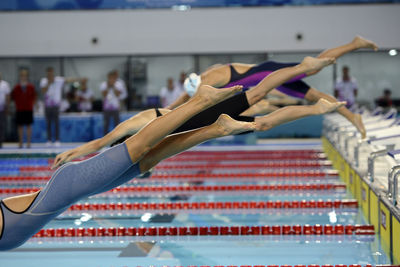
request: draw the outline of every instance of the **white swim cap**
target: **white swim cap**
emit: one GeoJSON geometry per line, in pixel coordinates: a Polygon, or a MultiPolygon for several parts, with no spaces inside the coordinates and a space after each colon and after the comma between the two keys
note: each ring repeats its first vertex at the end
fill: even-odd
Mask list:
{"type": "Polygon", "coordinates": [[[201,81],[201,77],[195,73],[191,73],[185,80],[184,83],[184,87],[189,96],[191,97],[195,94],[197,90],[200,85],[201,81]]]}

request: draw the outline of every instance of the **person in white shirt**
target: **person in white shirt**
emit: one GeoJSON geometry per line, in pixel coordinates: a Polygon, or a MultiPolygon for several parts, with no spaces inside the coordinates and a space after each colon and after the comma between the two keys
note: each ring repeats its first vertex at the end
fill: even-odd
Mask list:
{"type": "Polygon", "coordinates": [[[2,143],[4,139],[6,130],[6,117],[10,100],[10,96],[11,90],[8,82],[2,80],[1,73],[0,74],[0,148],[2,148],[2,143]]]}
{"type": "Polygon", "coordinates": [[[349,71],[349,67],[345,65],[342,69],[342,78],[337,80],[336,84],[335,85],[335,97],[340,101],[345,101],[347,102],[346,107],[348,108],[352,107],[355,103],[355,102],[357,95],[358,88],[356,79],[350,76],[349,71]]]}
{"type": "Polygon", "coordinates": [[[119,122],[120,100],[121,94],[123,94],[125,89],[124,84],[118,81],[118,77],[115,71],[110,71],[107,76],[107,81],[102,82],[100,86],[100,90],[103,96],[103,109],[104,131],[104,135],[108,134],[110,118],[113,118],[114,128],[119,122]]]}
{"type": "Polygon", "coordinates": [[[87,86],[87,80],[85,77],[81,82],[80,87],[76,94],[78,105],[78,107],[79,111],[84,112],[88,112],[92,110],[92,106],[93,98],[94,98],[93,91],[89,88],[87,86]]]}
{"type": "Polygon", "coordinates": [[[174,85],[174,82],[172,78],[168,78],[167,81],[167,86],[162,88],[160,92],[160,96],[161,102],[162,107],[166,107],[168,106],[176,100],[182,93],[182,92],[179,87],[174,85]]]}
{"type": "Polygon", "coordinates": [[[47,125],[47,138],[48,140],[47,145],[49,146],[52,141],[51,129],[53,123],[55,126],[55,145],[58,146],[60,145],[59,138],[60,133],[59,130],[59,118],[60,106],[62,101],[63,89],[65,83],[69,83],[79,81],[79,78],[66,78],[59,76],[55,76],[53,67],[48,67],[46,70],[46,77],[41,79],[40,84],[41,91],[44,97],[45,110],[45,114],[47,125]]]}

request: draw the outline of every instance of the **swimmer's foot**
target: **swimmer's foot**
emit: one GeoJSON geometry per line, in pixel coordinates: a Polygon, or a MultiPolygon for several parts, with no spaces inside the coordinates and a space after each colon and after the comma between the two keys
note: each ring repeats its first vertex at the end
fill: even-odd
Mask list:
{"type": "Polygon", "coordinates": [[[372,41],[366,39],[360,36],[356,36],[353,40],[352,42],[357,48],[358,49],[365,48],[369,48],[375,51],[379,50],[378,49],[378,46],[372,41]]]}
{"type": "Polygon", "coordinates": [[[232,96],[236,93],[241,91],[243,87],[239,85],[227,88],[219,89],[217,89],[211,86],[207,85],[201,85],[194,96],[200,98],[205,105],[209,105],[211,106],[216,104],[227,98],[231,97],[232,96]]]}
{"type": "Polygon", "coordinates": [[[229,116],[225,114],[221,114],[215,123],[217,125],[221,135],[222,136],[237,134],[248,131],[251,131],[256,130],[256,124],[252,122],[246,122],[238,121],[233,119],[229,116]]]}
{"type": "Polygon", "coordinates": [[[309,57],[305,57],[301,63],[300,66],[304,67],[306,71],[304,72],[309,72],[318,71],[325,67],[334,63],[335,63],[335,58],[332,57],[328,58],[315,58],[311,57],[307,56],[309,57]]]}
{"type": "Polygon", "coordinates": [[[327,100],[323,98],[322,98],[318,100],[318,101],[314,106],[316,109],[316,114],[323,114],[331,112],[335,110],[340,107],[344,106],[346,103],[345,101],[341,102],[330,102],[327,100]]]}
{"type": "Polygon", "coordinates": [[[364,139],[366,138],[366,130],[363,123],[362,118],[360,114],[354,114],[354,118],[353,123],[354,125],[360,133],[363,140],[364,139]]]}

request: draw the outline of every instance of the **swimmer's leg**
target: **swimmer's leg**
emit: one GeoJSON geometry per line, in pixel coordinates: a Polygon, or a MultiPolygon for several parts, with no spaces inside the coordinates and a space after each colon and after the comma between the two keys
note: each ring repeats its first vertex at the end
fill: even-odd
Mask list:
{"type": "Polygon", "coordinates": [[[347,53],[360,49],[364,48],[368,48],[377,51],[378,47],[375,43],[360,36],[356,36],[351,42],[344,45],[328,49],[324,51],[318,55],[318,58],[327,57],[333,57],[336,59],[347,53]]]}
{"type": "MultiPolygon", "coordinates": [[[[353,113],[344,106],[337,109],[337,112],[343,116],[353,124],[361,134],[362,138],[366,138],[366,131],[363,123],[361,115],[353,113]]],[[[307,93],[306,92],[305,99],[312,102],[315,102],[322,98],[323,98],[333,103],[338,101],[337,100],[336,98],[330,95],[321,92],[311,87],[307,93]]]]}
{"type": "Polygon", "coordinates": [[[322,68],[333,63],[334,61],[333,59],[329,58],[316,59],[311,57],[306,57],[301,63],[292,67],[288,67],[277,70],[272,73],[266,77],[256,86],[246,92],[248,102],[250,106],[256,103],[265,97],[270,91],[279,86],[285,82],[293,78],[302,74],[321,69],[322,68]]]}
{"type": "Polygon", "coordinates": [[[282,108],[269,114],[265,116],[255,118],[256,128],[257,131],[265,131],[287,122],[299,119],[307,116],[324,114],[332,111],[343,106],[346,102],[335,102],[333,103],[321,98],[316,104],[308,106],[301,105],[299,106],[290,106],[282,108]]]}
{"type": "MultiPolygon", "coordinates": [[[[356,36],[352,41],[348,43],[341,46],[336,47],[328,49],[324,51],[318,55],[318,58],[328,57],[332,57],[336,59],[337,59],[347,53],[360,49],[365,48],[373,49],[374,51],[378,51],[378,47],[375,43],[360,36],[356,36]]],[[[308,75],[313,75],[315,74],[320,70],[308,73],[306,74],[308,75]]]]}
{"type": "Polygon", "coordinates": [[[187,102],[178,107],[172,111],[162,116],[155,119],[144,127],[138,133],[126,140],[129,153],[133,162],[137,162],[154,146],[161,141],[164,137],[172,132],[193,116],[205,109],[214,105],[226,98],[230,97],[241,90],[242,86],[237,86],[224,89],[216,89],[210,86],[205,85],[200,87],[196,94],[187,102]]]}
{"type": "Polygon", "coordinates": [[[224,114],[223,114],[212,124],[202,128],[172,135],[167,137],[161,142],[153,148],[140,160],[139,164],[141,172],[147,171],[156,165],[161,161],[196,145],[211,139],[233,134],[237,134],[242,132],[255,130],[255,124],[250,122],[243,122],[237,121],[224,114]]]}

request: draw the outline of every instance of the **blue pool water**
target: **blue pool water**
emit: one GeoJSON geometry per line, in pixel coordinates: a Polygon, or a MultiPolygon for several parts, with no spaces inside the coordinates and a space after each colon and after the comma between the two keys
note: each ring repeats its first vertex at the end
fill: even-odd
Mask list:
{"type": "MultiPolygon", "coordinates": [[[[337,236],[148,236],[57,238],[33,238],[20,248],[6,252],[0,252],[0,266],[38,266],[42,267],[53,266],[61,267],[66,266],[184,266],[247,265],[348,264],[390,264],[389,260],[380,247],[378,237],[374,236],[337,235],[337,236]]],[[[366,224],[365,218],[359,209],[350,208],[344,209],[324,208],[326,209],[206,210],[162,211],[98,211],[66,212],[48,224],[45,228],[92,227],[155,227],[227,226],[331,224],[366,224]]],[[[171,202],[175,201],[186,202],[263,201],[353,199],[349,191],[339,192],[331,191],[292,191],[238,192],[212,192],[192,194],[137,196],[128,196],[113,194],[103,195],[80,201],[84,203],[171,202]]],[[[239,184],[266,184],[340,183],[339,177],[331,177],[327,179],[278,179],[240,180],[236,181],[204,180],[200,185],[239,184]]],[[[22,175],[18,168],[22,166],[48,166],[48,159],[26,159],[22,160],[1,158],[0,163],[0,178],[9,175],[22,175]]],[[[274,170],[218,169],[208,171],[212,173],[266,173],[274,170]]],[[[177,181],[155,183],[150,180],[140,181],[140,185],[176,185],[184,183],[177,181]]],[[[0,188],[39,186],[36,184],[12,185],[2,182],[0,188]]],[[[200,170],[169,170],[168,173],[195,173],[200,170]]],[[[318,144],[312,144],[309,149],[321,148],[318,144]]],[[[251,150],[251,146],[240,148],[251,150]]]]}

